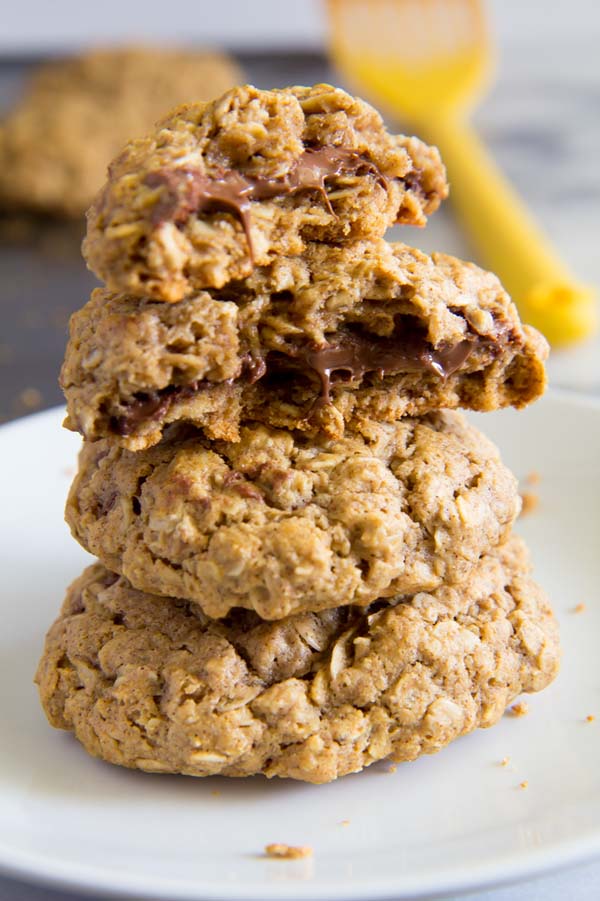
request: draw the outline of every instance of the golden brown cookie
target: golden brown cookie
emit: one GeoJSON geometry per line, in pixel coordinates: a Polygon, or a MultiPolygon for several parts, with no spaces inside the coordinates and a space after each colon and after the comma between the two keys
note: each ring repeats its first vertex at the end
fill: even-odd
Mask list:
{"type": "Polygon", "coordinates": [[[255,614],[236,609],[223,621],[209,621],[194,604],[141,593],[100,565],[90,566],[70,588],[59,618],[49,631],[37,674],[42,704],[52,726],[72,731],[89,753],[115,764],[152,772],[239,776],[261,773],[322,784],[388,757],[398,763],[436,752],[460,735],[494,724],[517,694],[542,690],[556,676],[559,660],[558,628],[542,590],[529,578],[526,551],[515,537],[507,545],[481,559],[461,586],[378,601],[366,609],[344,606],[322,613],[299,614],[276,623],[263,623],[255,614]]]}
{"type": "Polygon", "coordinates": [[[132,141],[110,166],[108,180],[89,211],[84,253],[89,266],[111,291],[175,302],[206,287],[218,287],[250,275],[254,265],[269,264],[276,256],[301,254],[307,241],[342,242],[382,237],[387,227],[397,222],[421,226],[447,193],[444,170],[437,152],[417,139],[388,134],[378,113],[364,102],[328,85],[267,91],[248,86],[237,87],[211,103],[194,103],[177,109],[144,138],[132,141]]]}
{"type": "Polygon", "coordinates": [[[211,617],[225,617],[232,606],[250,608],[268,621],[306,610],[323,610],[342,603],[366,605],[379,597],[425,590],[464,579],[478,558],[505,538],[521,506],[515,479],[501,461],[496,448],[458,413],[441,413],[391,424],[364,422],[361,432],[347,432],[343,439],[314,438],[253,424],[243,426],[239,443],[212,441],[176,428],[162,443],[146,451],[130,452],[107,440],[84,444],[65,515],[76,539],[110,569],[123,574],[137,589],[193,600],[211,617]]]}
{"type": "Polygon", "coordinates": [[[0,208],[11,211],[22,210],[72,217],[81,217],[106,178],[107,165],[129,139],[144,133],[175,105],[193,99],[207,100],[220,94],[242,79],[241,71],[230,58],[221,52],[180,50],[154,47],[126,47],[91,51],[78,56],[45,64],[35,71],[21,100],[0,126],[0,208]]]}
{"type": "Polygon", "coordinates": [[[282,257],[268,267],[258,268],[247,281],[223,289],[200,292],[171,305],[97,289],[86,306],[72,317],[70,338],[61,377],[68,405],[67,427],[80,431],[89,440],[111,436],[129,449],[142,449],[158,442],[167,424],[184,420],[204,429],[208,437],[237,440],[240,419],[252,418],[272,425],[341,437],[346,424],[354,425],[365,417],[388,421],[441,408],[465,407],[487,411],[510,405],[522,407],[544,392],[547,344],[535,330],[522,326],[516,309],[494,275],[441,253],[430,257],[403,245],[378,240],[339,247],[310,243],[301,257],[282,257]]]}

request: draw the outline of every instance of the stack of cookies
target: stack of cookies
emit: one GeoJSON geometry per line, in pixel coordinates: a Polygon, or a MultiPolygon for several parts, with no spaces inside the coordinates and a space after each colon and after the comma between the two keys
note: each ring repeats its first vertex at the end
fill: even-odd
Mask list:
{"type": "Polygon", "coordinates": [[[543,393],[546,343],[521,321],[495,276],[445,255],[430,256],[382,237],[392,223],[422,225],[448,191],[438,152],[416,139],[389,135],[375,110],[338,89],[320,85],[272,91],[238,87],[217,100],[178,108],[147,137],[131,142],[109,168],[108,181],[89,212],[84,252],[92,270],[106,283],[73,318],[62,379],[68,406],[67,425],[86,439],[66,511],[75,538],[98,559],[70,588],[61,613],[48,635],[36,681],[51,725],[72,731],[90,753],[117,764],[149,771],[240,776],[258,773],[324,783],[384,758],[413,760],[480,726],[493,725],[516,695],[544,688],[557,673],[558,641],[555,621],[541,589],[531,580],[525,545],[510,532],[520,507],[516,481],[492,444],[454,409],[490,410],[527,404],[543,393]]]}

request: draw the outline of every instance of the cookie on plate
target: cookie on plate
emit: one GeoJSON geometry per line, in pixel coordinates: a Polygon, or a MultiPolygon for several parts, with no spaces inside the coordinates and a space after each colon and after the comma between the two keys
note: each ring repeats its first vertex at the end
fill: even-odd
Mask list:
{"type": "Polygon", "coordinates": [[[211,103],[194,103],[177,109],[146,137],[131,142],[110,166],[108,180],[88,213],[88,230],[83,250],[89,266],[111,291],[175,302],[206,287],[219,287],[250,274],[254,265],[267,264],[279,254],[301,254],[307,241],[339,242],[382,237],[388,226],[398,223],[421,225],[447,194],[446,175],[437,151],[417,139],[388,134],[378,113],[364,102],[326,84],[267,91],[248,86],[237,87],[211,103]]]}
{"type": "Polygon", "coordinates": [[[437,751],[462,734],[494,724],[517,694],[542,690],[557,674],[559,655],[557,626],[542,590],[529,578],[526,551],[515,537],[507,545],[482,558],[461,586],[378,601],[366,609],[344,606],[326,612],[300,614],[275,623],[264,623],[252,612],[236,610],[224,621],[210,621],[193,604],[141,593],[99,564],[89,567],[70,588],[59,618],[49,631],[37,674],[42,704],[52,726],[72,731],[89,753],[115,764],[152,772],[238,776],[260,773],[322,784],[388,757],[400,763],[437,751]]]}
{"type": "Polygon", "coordinates": [[[521,506],[515,478],[502,463],[494,445],[457,413],[440,413],[390,424],[364,421],[361,432],[347,432],[343,439],[313,438],[255,424],[244,425],[239,443],[206,440],[202,435],[177,428],[158,445],[140,453],[122,449],[109,440],[84,444],[65,515],[76,539],[113,571],[121,573],[139,590],[194,600],[211,617],[225,617],[232,606],[253,609],[266,620],[278,619],[299,611],[328,609],[341,603],[365,605],[382,596],[425,590],[463,579],[480,556],[505,538],[521,506]]]}
{"type": "Polygon", "coordinates": [[[144,133],[176,104],[189,100],[206,100],[219,95],[242,79],[241,71],[228,56],[219,52],[146,47],[126,47],[91,51],[78,56],[45,64],[35,71],[23,97],[0,125],[0,209],[12,211],[23,210],[60,216],[81,217],[105,180],[107,165],[129,139],[144,133]]]}
{"type": "Polygon", "coordinates": [[[318,431],[340,438],[346,426],[367,417],[388,421],[441,408],[464,407],[488,411],[511,404],[521,408],[544,392],[547,344],[535,330],[521,325],[517,311],[495,276],[472,265],[438,253],[431,257],[409,247],[380,240],[339,247],[310,243],[301,257],[281,257],[270,266],[257,269],[247,281],[224,289],[199,292],[177,303],[168,304],[97,289],[86,306],[74,314],[61,379],[68,406],[66,425],[91,440],[111,436],[130,449],[143,449],[159,441],[166,424],[184,420],[204,429],[208,437],[237,440],[239,421],[244,416],[279,427],[318,431]]]}

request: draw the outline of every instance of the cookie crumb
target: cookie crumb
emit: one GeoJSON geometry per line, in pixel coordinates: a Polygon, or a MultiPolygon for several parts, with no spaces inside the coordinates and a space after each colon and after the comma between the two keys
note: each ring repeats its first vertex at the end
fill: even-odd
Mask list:
{"type": "Polygon", "coordinates": [[[396,772],[398,767],[397,766],[396,764],[393,764],[389,766],[388,771],[390,773],[394,773],[396,772]]]}
{"type": "Polygon", "coordinates": [[[574,607],[572,612],[578,614],[583,612],[587,609],[585,603],[581,602],[574,607]]]}
{"type": "Polygon", "coordinates": [[[528,788],[528,784],[529,784],[527,780],[523,780],[519,785],[519,787],[521,790],[525,790],[528,788]]]}
{"type": "Polygon", "coordinates": [[[510,762],[510,758],[507,756],[500,761],[500,766],[505,767],[507,767],[510,762]]]}
{"type": "Polygon", "coordinates": [[[590,714],[586,716],[586,722],[590,723],[595,721],[595,716],[591,714],[590,714]]]}
{"type": "Polygon", "coordinates": [[[340,824],[341,826],[346,827],[350,825],[350,821],[349,819],[345,819],[340,822],[340,824]]]}
{"type": "Polygon", "coordinates": [[[212,797],[220,797],[221,795],[221,791],[214,789],[216,790],[212,790],[210,794],[211,794],[212,797]]]}
{"type": "Polygon", "coordinates": [[[526,716],[529,712],[529,707],[527,703],[522,701],[515,704],[508,711],[510,715],[519,718],[526,716]]]}
{"type": "Polygon", "coordinates": [[[536,485],[540,483],[541,477],[540,473],[534,470],[528,473],[524,481],[530,485],[536,485]]]}
{"type": "Polygon", "coordinates": [[[39,390],[30,386],[19,393],[18,398],[18,402],[20,406],[26,409],[35,409],[41,406],[43,398],[39,390]]]}
{"type": "Polygon", "coordinates": [[[539,507],[539,496],[531,492],[521,492],[522,505],[521,516],[526,516],[534,512],[539,507]]]}
{"type": "Polygon", "coordinates": [[[285,859],[290,860],[307,858],[313,856],[313,849],[309,846],[292,846],[282,843],[272,843],[265,846],[265,855],[272,858],[285,859]]]}

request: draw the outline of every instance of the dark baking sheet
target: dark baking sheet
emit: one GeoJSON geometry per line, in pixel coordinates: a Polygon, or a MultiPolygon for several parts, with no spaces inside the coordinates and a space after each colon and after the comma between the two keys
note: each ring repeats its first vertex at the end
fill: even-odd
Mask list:
{"type": "MultiPolygon", "coordinates": [[[[69,315],[83,305],[97,282],[87,269],[80,253],[84,224],[20,219],[7,220],[0,217],[0,422],[64,402],[56,380],[64,352],[69,315]]],[[[301,52],[291,52],[284,54],[236,54],[250,82],[260,87],[293,84],[309,84],[334,78],[323,56],[301,52]]],[[[24,78],[37,60],[0,60],[0,111],[6,110],[17,97],[24,78]]]]}

